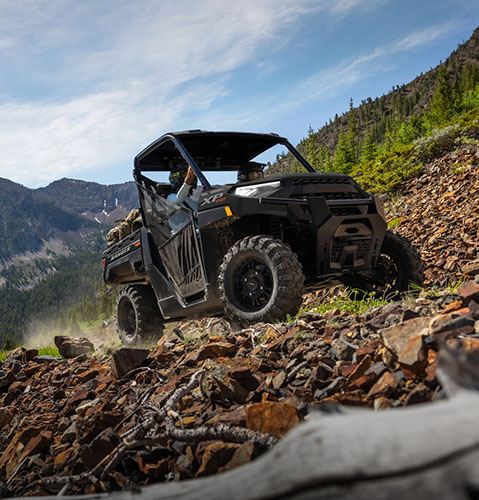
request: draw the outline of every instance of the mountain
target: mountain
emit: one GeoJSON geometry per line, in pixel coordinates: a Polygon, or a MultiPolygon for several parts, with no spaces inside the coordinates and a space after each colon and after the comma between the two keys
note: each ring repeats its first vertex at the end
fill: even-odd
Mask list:
{"type": "Polygon", "coordinates": [[[130,210],[138,206],[137,190],[133,182],[108,186],[71,179],[60,179],[43,188],[30,189],[6,179],[0,179],[0,346],[17,342],[22,338],[32,321],[47,324],[49,328],[77,325],[76,321],[97,319],[98,315],[109,316],[114,303],[114,295],[102,285],[101,272],[101,252],[105,245],[105,233],[117,220],[125,217],[130,210]]]}
{"type": "Polygon", "coordinates": [[[105,186],[95,183],[69,179],[63,179],[54,182],[44,188],[30,189],[6,179],[0,179],[0,285],[5,284],[7,280],[23,288],[28,288],[56,270],[53,262],[56,257],[72,253],[75,249],[91,247],[91,241],[99,234],[104,234],[117,220],[125,217],[130,210],[138,205],[136,188],[133,182],[109,186],[105,186]]]}
{"type": "Polygon", "coordinates": [[[4,265],[16,255],[29,253],[36,254],[42,251],[55,251],[55,247],[61,254],[61,248],[65,245],[80,245],[84,235],[97,228],[93,222],[75,213],[53,200],[43,196],[38,191],[29,189],[6,179],[0,179],[0,263],[4,265]]]}
{"type": "Polygon", "coordinates": [[[115,220],[123,218],[130,210],[138,205],[138,196],[134,181],[121,184],[111,185],[102,185],[97,183],[63,178],[37,190],[40,193],[53,200],[59,201],[62,205],[67,206],[76,213],[94,221],[103,223],[110,226],[115,224],[115,220]]]}

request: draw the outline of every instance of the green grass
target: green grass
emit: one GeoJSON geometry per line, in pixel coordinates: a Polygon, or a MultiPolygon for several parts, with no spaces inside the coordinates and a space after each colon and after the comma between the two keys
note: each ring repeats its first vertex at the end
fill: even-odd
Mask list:
{"type": "Polygon", "coordinates": [[[401,219],[398,217],[393,219],[388,222],[388,227],[389,229],[393,229],[397,228],[400,224],[401,219]]]}
{"type": "Polygon", "coordinates": [[[311,312],[324,314],[332,310],[337,310],[349,314],[361,314],[371,308],[384,306],[390,302],[386,297],[380,297],[373,293],[367,293],[357,289],[352,289],[342,286],[338,286],[327,291],[324,295],[305,307],[301,308],[295,316],[287,315],[285,321],[287,323],[292,323],[297,317],[306,312],[311,312]]]}
{"type": "Polygon", "coordinates": [[[383,297],[379,297],[374,293],[365,293],[359,290],[353,289],[345,289],[341,292],[329,302],[320,304],[311,310],[320,314],[323,314],[331,310],[335,310],[336,309],[349,314],[360,314],[372,308],[383,306],[390,302],[390,301],[383,297]]]}
{"type": "Polygon", "coordinates": [[[57,348],[55,347],[44,347],[38,349],[38,354],[41,355],[49,355],[55,357],[61,357],[61,356],[57,348]]]}
{"type": "MultiPolygon", "coordinates": [[[[55,357],[61,357],[60,353],[56,347],[44,347],[38,349],[38,355],[49,355],[55,357]]],[[[4,350],[0,352],[0,362],[5,361],[10,351],[4,350]]]]}

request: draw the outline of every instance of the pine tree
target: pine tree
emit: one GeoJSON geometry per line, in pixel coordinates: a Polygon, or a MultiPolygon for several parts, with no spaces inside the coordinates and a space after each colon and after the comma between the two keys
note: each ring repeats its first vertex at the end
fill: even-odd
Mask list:
{"type": "Polygon", "coordinates": [[[304,142],[306,143],[306,158],[313,168],[318,169],[320,168],[320,163],[319,150],[316,141],[316,135],[310,123],[308,131],[308,135],[304,142]]]}
{"type": "Polygon", "coordinates": [[[454,101],[453,94],[449,80],[449,76],[447,71],[444,66],[439,66],[437,88],[432,101],[429,116],[429,122],[433,127],[442,125],[448,122],[452,117],[454,110],[454,101]]]}
{"type": "Polygon", "coordinates": [[[338,143],[334,154],[333,165],[333,171],[341,173],[349,173],[354,165],[354,152],[351,148],[351,144],[347,136],[341,133],[339,137],[338,143]]]}
{"type": "Polygon", "coordinates": [[[377,153],[377,149],[372,130],[369,129],[366,133],[363,143],[362,147],[361,158],[361,163],[364,164],[368,163],[376,157],[377,153]]]}

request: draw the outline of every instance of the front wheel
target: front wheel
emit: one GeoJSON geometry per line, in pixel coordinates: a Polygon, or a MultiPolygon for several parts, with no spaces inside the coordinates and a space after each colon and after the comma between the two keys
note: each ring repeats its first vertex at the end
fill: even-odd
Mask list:
{"type": "Polygon", "coordinates": [[[245,325],[257,322],[268,322],[283,318],[288,314],[293,315],[297,313],[302,301],[302,292],[304,281],[304,276],[301,265],[289,246],[281,241],[269,236],[255,236],[244,238],[235,243],[227,252],[221,265],[218,280],[220,293],[227,316],[245,325]]]}
{"type": "Polygon", "coordinates": [[[156,297],[151,287],[146,285],[131,285],[123,288],[118,296],[117,307],[117,321],[119,336],[122,343],[126,346],[139,346],[157,341],[163,335],[163,327],[161,319],[161,315],[156,301],[156,297]]]}

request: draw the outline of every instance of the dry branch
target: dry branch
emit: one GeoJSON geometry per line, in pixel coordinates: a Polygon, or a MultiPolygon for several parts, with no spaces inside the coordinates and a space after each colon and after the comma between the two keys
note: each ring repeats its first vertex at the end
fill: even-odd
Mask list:
{"type": "Polygon", "coordinates": [[[71,485],[82,485],[90,483],[97,485],[102,481],[108,480],[108,476],[120,462],[131,450],[142,447],[154,445],[165,438],[194,443],[209,440],[220,440],[238,443],[242,443],[250,440],[262,447],[268,449],[278,442],[275,437],[247,429],[221,424],[215,427],[200,427],[196,429],[181,429],[176,427],[175,422],[180,417],[175,410],[182,398],[191,392],[200,383],[205,371],[197,370],[185,385],[176,389],[166,402],[162,408],[145,404],[155,391],[156,385],[147,391],[139,401],[139,407],[129,414],[129,418],[134,414],[146,410],[146,417],[131,429],[122,435],[122,442],[110,453],[106,456],[91,470],[78,475],[47,478],[40,481],[43,486],[50,489],[61,489],[61,494],[66,494],[71,485]],[[164,437],[160,433],[160,427],[164,421],[167,425],[164,437]]]}

